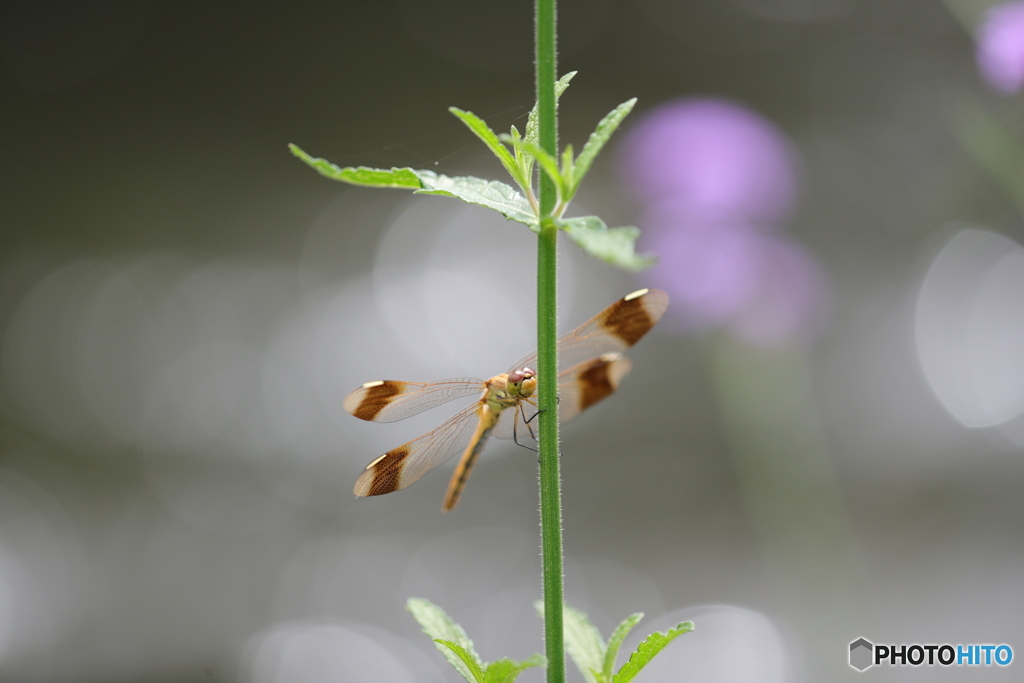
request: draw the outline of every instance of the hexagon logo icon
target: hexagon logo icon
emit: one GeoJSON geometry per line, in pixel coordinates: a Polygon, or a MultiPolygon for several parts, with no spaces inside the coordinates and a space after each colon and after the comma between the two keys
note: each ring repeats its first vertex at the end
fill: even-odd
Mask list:
{"type": "Polygon", "coordinates": [[[873,665],[873,644],[864,638],[860,638],[850,643],[849,662],[850,666],[862,672],[873,665]]]}

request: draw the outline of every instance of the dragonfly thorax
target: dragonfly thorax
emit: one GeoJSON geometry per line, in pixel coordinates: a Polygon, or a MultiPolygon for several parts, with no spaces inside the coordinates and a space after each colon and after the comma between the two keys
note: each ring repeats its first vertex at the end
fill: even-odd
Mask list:
{"type": "Polygon", "coordinates": [[[535,393],[537,384],[536,373],[528,367],[508,373],[496,376],[486,382],[483,400],[491,405],[492,409],[499,411],[517,404],[522,400],[530,398],[535,393]]]}

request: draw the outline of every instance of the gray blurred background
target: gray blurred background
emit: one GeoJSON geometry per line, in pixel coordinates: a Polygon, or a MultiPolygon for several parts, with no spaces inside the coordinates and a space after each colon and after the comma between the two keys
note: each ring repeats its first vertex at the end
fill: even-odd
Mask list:
{"type": "MultiPolygon", "coordinates": [[[[533,99],[531,3],[385,1],[376,3],[7,3],[0,11],[2,149],[0,287],[0,680],[13,681],[449,681],[457,678],[402,606],[408,596],[431,598],[463,624],[485,660],[542,652],[541,625],[531,605],[540,595],[536,458],[508,443],[491,443],[455,512],[439,512],[449,467],[394,495],[356,501],[350,489],[366,462],[440,423],[454,406],[391,425],[361,423],[340,407],[346,393],[366,380],[491,376],[533,348],[534,241],[526,227],[454,200],[343,186],[321,178],[288,153],[289,141],[342,165],[403,166],[506,180],[498,163],[446,108],[471,109],[500,130],[523,125],[533,99]]],[[[790,138],[799,164],[799,201],[783,229],[815,256],[827,281],[827,316],[811,339],[768,347],[749,344],[718,328],[696,332],[665,322],[631,351],[634,367],[619,393],[563,429],[567,596],[606,633],[631,611],[647,613],[636,635],[692,618],[699,629],[673,643],[640,681],[826,681],[858,676],[847,664],[847,644],[861,635],[876,643],[1008,643],[1023,653],[1024,386],[1021,209],[998,176],[973,147],[982,111],[1019,145],[1024,141],[1024,99],[994,93],[978,76],[970,27],[989,3],[915,0],[722,0],[562,1],[560,71],[580,71],[561,103],[561,134],[578,149],[604,113],[634,95],[640,104],[589,176],[572,212],[635,225],[641,210],[617,171],[618,144],[646,111],[681,96],[720,95],[758,112],[790,138]]],[[[567,241],[562,247],[561,322],[567,330],[647,281],[585,258],[567,241]]],[[[872,669],[875,680],[1012,680],[1012,667],[872,669]]]]}

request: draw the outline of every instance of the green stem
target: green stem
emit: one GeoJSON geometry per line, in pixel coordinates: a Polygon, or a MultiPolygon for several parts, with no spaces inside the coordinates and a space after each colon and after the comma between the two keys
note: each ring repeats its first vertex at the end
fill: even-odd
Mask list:
{"type": "MultiPolygon", "coordinates": [[[[558,369],[557,344],[557,229],[551,217],[556,201],[556,186],[545,174],[540,173],[541,228],[538,239],[537,291],[538,303],[538,405],[543,414],[540,419],[540,491],[545,637],[548,683],[565,683],[565,661],[563,631],[563,566],[557,385],[558,369]]],[[[540,146],[552,156],[557,155],[557,118],[555,88],[556,76],[556,0],[536,0],[536,80],[538,108],[538,129],[540,146]]]]}
{"type": "Polygon", "coordinates": [[[545,412],[541,415],[539,428],[540,490],[545,636],[545,646],[548,663],[548,683],[563,683],[565,675],[565,664],[563,638],[563,562],[557,386],[557,323],[556,302],[557,228],[552,224],[545,224],[539,236],[538,267],[538,351],[539,409],[545,412]]]}

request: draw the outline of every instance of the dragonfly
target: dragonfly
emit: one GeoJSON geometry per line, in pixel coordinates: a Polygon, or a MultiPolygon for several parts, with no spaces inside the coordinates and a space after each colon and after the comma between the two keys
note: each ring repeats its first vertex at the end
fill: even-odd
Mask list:
{"type": "MultiPolygon", "coordinates": [[[[451,511],[458,503],[474,465],[489,438],[512,439],[521,446],[520,438],[536,440],[531,422],[539,414],[534,396],[537,389],[536,351],[514,364],[508,371],[485,380],[473,378],[453,378],[430,383],[384,380],[366,382],[346,396],[343,406],[353,417],[376,422],[395,422],[464,396],[477,395],[478,399],[429,432],[370,461],[355,483],[354,494],[360,497],[381,495],[404,489],[457,454],[462,454],[444,497],[443,511],[451,511]]],[[[631,370],[631,362],[621,352],[635,345],[658,321],[668,306],[668,294],[658,289],[643,289],[630,293],[558,340],[557,345],[561,371],[558,378],[559,422],[564,423],[617,390],[621,378],[631,370]]]]}

